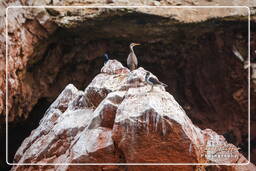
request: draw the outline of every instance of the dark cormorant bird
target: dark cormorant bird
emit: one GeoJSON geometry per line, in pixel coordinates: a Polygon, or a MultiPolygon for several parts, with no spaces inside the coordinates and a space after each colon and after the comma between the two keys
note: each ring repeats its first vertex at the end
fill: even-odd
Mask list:
{"type": "Polygon", "coordinates": [[[145,81],[152,86],[150,91],[152,91],[154,86],[159,85],[166,87],[167,87],[167,85],[159,81],[157,78],[153,77],[150,76],[150,72],[146,72],[145,81]]]}
{"type": "Polygon", "coordinates": [[[106,64],[108,62],[109,58],[108,54],[106,52],[104,55],[104,64],[106,64]]]}
{"type": "Polygon", "coordinates": [[[131,43],[130,46],[130,54],[128,56],[127,61],[127,65],[131,71],[135,70],[136,69],[138,65],[138,61],[133,49],[134,46],[139,45],[141,44],[135,43],[131,43]]]}

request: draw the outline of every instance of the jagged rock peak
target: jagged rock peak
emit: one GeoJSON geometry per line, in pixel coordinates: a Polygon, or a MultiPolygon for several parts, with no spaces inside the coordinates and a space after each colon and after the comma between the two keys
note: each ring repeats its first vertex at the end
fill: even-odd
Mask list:
{"type": "MultiPolygon", "coordinates": [[[[239,152],[237,147],[227,142],[223,136],[219,135],[210,129],[202,130],[193,124],[184,111],[181,106],[177,103],[172,95],[165,91],[163,87],[155,87],[153,91],[149,91],[152,87],[146,83],[144,79],[146,72],[144,68],[139,68],[131,72],[116,60],[109,60],[103,67],[100,72],[92,81],[84,91],[79,91],[71,83],[67,86],[46,112],[39,125],[36,129],[32,131],[30,136],[25,139],[15,155],[14,162],[19,163],[135,163],[239,163],[244,163],[248,162],[239,152]],[[217,144],[223,147],[229,147],[228,151],[224,148],[212,148],[212,144],[217,144]],[[222,160],[213,155],[222,156],[222,160]],[[229,153],[229,157],[225,156],[229,153]]],[[[68,165],[64,166],[48,166],[13,166],[12,170],[36,170],[40,169],[47,170],[78,170],[111,169],[109,166],[77,166],[68,165]]],[[[178,166],[184,170],[192,170],[195,166],[178,166]]],[[[245,167],[249,169],[255,169],[254,165],[250,164],[245,167]]],[[[167,170],[169,166],[165,166],[157,170],[167,170]]],[[[230,166],[224,166],[229,168],[236,171],[236,167],[230,166]]],[[[116,166],[113,169],[122,170],[123,168],[116,166]]],[[[129,166],[128,168],[139,169],[135,166],[129,166]]]]}

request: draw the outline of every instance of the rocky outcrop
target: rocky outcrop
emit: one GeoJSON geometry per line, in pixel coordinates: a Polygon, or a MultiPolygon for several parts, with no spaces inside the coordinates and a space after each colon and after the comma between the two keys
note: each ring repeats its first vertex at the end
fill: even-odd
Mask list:
{"type": "MultiPolygon", "coordinates": [[[[66,77],[62,82],[57,79],[62,76],[58,75],[61,68],[71,62],[78,53],[82,51],[81,47],[77,47],[66,53],[63,53],[62,49],[68,49],[72,47],[66,43],[57,42],[65,33],[57,36],[56,30],[61,29],[74,29],[74,33],[86,27],[83,23],[89,22],[93,19],[101,20],[116,16],[124,16],[128,13],[142,14],[153,17],[157,19],[163,19],[171,21],[177,21],[182,23],[201,22],[211,18],[234,16],[234,19],[241,19],[246,21],[248,13],[248,8],[224,9],[180,9],[164,10],[156,8],[152,9],[143,8],[119,9],[106,9],[102,8],[84,9],[60,8],[36,8],[32,9],[16,8],[8,8],[8,31],[9,35],[8,43],[9,47],[8,64],[8,107],[9,111],[8,120],[11,122],[26,119],[29,113],[41,97],[47,97],[53,100],[61,90],[56,87],[50,87],[57,80],[62,86],[67,84],[68,80],[73,78],[66,77]],[[49,88],[55,91],[49,92],[49,88]],[[63,57],[65,60],[61,61],[63,57]]],[[[9,2],[1,2],[2,16],[5,15],[5,10],[8,6],[35,5],[101,5],[105,4],[118,5],[151,5],[155,6],[162,5],[246,5],[251,7],[256,6],[255,2],[250,2],[246,4],[242,1],[238,1],[234,3],[227,4],[217,0],[213,1],[202,0],[182,2],[178,0],[172,1],[154,1],[150,2],[134,1],[99,1],[95,2],[87,1],[83,3],[74,1],[31,1],[25,2],[21,1],[9,2]]],[[[0,95],[0,122],[4,122],[5,112],[5,57],[5,29],[4,18],[2,17],[0,30],[2,43],[0,63],[2,67],[0,68],[1,76],[0,84],[1,88],[0,95]]],[[[85,55],[78,61],[91,61],[109,49],[104,41],[97,43],[91,43],[97,36],[93,38],[86,36],[83,46],[88,50],[85,55]]],[[[152,35],[160,35],[159,28],[150,27],[152,29],[147,37],[153,37],[150,39],[140,38],[140,41],[145,41],[153,43],[159,38],[152,35]]],[[[115,34],[125,38],[132,36],[129,30],[125,36],[121,29],[112,30],[115,34]]],[[[85,82],[89,83],[89,81],[81,78],[75,80],[80,84],[85,82]]],[[[142,33],[135,27],[133,32],[142,33]]],[[[88,70],[82,71],[85,75],[90,69],[88,66],[88,70]]],[[[149,22],[143,19],[140,24],[149,22]]],[[[160,39],[167,38],[163,34],[160,39]]],[[[72,37],[71,37],[65,40],[67,43],[72,37]]],[[[78,45],[81,41],[77,38],[78,45]]],[[[161,30],[162,33],[167,30],[161,30]]]]}
{"type": "MultiPolygon", "coordinates": [[[[130,42],[138,42],[143,45],[136,49],[139,59],[139,64],[159,76],[163,82],[168,84],[167,91],[171,93],[183,108],[192,121],[201,128],[210,128],[223,135],[231,142],[242,149],[242,153],[247,157],[248,131],[248,121],[247,70],[243,70],[243,65],[231,51],[234,45],[246,61],[247,55],[247,9],[189,9],[160,10],[156,8],[145,9],[141,8],[131,9],[103,9],[99,8],[87,9],[60,9],[56,8],[26,9],[9,9],[8,16],[9,55],[8,62],[8,101],[9,139],[13,144],[9,146],[9,156],[11,161],[20,143],[35,126],[46,106],[50,105],[68,83],[72,83],[79,89],[84,89],[91,81],[98,72],[103,62],[99,56],[106,52],[124,62],[127,56],[130,42]]],[[[68,0],[62,1],[23,1],[19,0],[13,1],[6,0],[0,2],[0,88],[0,139],[4,140],[5,135],[4,124],[6,111],[5,100],[5,27],[4,15],[6,7],[13,5],[114,5],[149,5],[153,6],[168,5],[249,5],[251,12],[251,58],[256,59],[255,47],[256,43],[255,35],[255,1],[249,1],[239,0],[235,1],[211,0],[186,0],[136,1],[138,0],[120,1],[91,0],[85,1],[68,0]]],[[[255,144],[256,140],[255,114],[256,108],[256,97],[254,92],[256,84],[251,84],[251,144],[255,144]]],[[[255,146],[252,145],[252,161],[256,161],[255,146]]],[[[4,155],[5,149],[4,142],[2,146],[0,153],[4,155]]],[[[92,105],[98,106],[96,98],[92,105]]],[[[4,161],[1,155],[0,161],[4,161]]]]}
{"type": "MultiPolygon", "coordinates": [[[[182,108],[170,94],[162,87],[154,87],[153,91],[149,91],[151,86],[145,83],[144,79],[146,72],[142,67],[131,72],[116,60],[111,60],[101,69],[102,73],[98,74],[92,81],[84,91],[80,91],[71,84],[68,85],[49,108],[40,122],[39,127],[32,131],[29,137],[25,139],[15,155],[14,163],[79,163],[220,163],[247,163],[248,161],[239,153],[239,149],[235,146],[227,142],[224,137],[209,129],[202,130],[193,124],[182,108]]],[[[47,170],[76,170],[78,166],[67,165],[63,166],[13,166],[12,170],[36,170],[40,169],[47,170]]],[[[80,169],[89,170],[96,170],[101,168],[104,170],[112,169],[107,166],[80,166],[80,169]]],[[[256,168],[252,163],[243,167],[243,170],[254,170],[256,168]]],[[[186,170],[193,170],[197,167],[192,166],[180,166],[179,169],[186,170]]],[[[143,166],[127,166],[126,169],[133,170],[143,169],[143,166]]],[[[227,170],[240,170],[233,166],[228,166],[227,170]]],[[[114,169],[123,170],[124,168],[115,166],[114,169]]],[[[166,166],[157,170],[167,170],[168,166],[166,166]]],[[[204,169],[204,166],[197,166],[198,169],[204,169]]],[[[152,166],[151,170],[157,167],[152,166]]],[[[169,166],[170,168],[175,169],[175,167],[169,166]]],[[[212,169],[217,170],[214,166],[212,169]]],[[[144,169],[148,167],[144,165],[144,169]]]]}

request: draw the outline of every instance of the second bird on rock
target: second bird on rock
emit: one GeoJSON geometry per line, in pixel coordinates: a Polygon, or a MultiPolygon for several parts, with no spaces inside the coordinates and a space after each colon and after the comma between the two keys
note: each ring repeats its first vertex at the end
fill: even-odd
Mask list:
{"type": "Polygon", "coordinates": [[[109,58],[108,54],[106,52],[104,55],[104,65],[108,62],[109,58]]]}
{"type": "Polygon", "coordinates": [[[138,65],[138,61],[133,49],[134,46],[139,45],[141,44],[137,43],[131,43],[130,46],[130,54],[128,56],[127,61],[127,65],[131,71],[135,70],[136,69],[138,65]]]}
{"type": "Polygon", "coordinates": [[[145,81],[152,86],[150,91],[152,91],[154,86],[159,85],[166,87],[167,87],[167,85],[159,81],[157,78],[153,77],[150,76],[150,72],[146,72],[145,81]]]}

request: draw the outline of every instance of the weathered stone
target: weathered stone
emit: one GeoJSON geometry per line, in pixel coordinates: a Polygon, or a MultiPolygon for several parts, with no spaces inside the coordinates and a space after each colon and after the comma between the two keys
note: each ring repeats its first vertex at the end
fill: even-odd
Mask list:
{"type": "MultiPolygon", "coordinates": [[[[26,131],[15,127],[17,122],[27,123],[33,109],[42,99],[46,99],[49,104],[56,98],[64,87],[71,82],[81,89],[88,85],[98,72],[103,62],[99,57],[107,51],[112,54],[111,58],[117,58],[124,62],[129,49],[128,44],[132,41],[137,41],[143,44],[138,49],[139,64],[157,75],[161,80],[169,85],[167,89],[178,101],[193,121],[201,128],[210,128],[227,137],[229,141],[242,148],[242,152],[247,156],[248,119],[247,115],[248,99],[247,70],[242,69],[242,65],[231,53],[232,45],[236,45],[243,56],[247,58],[247,9],[180,9],[164,10],[156,8],[123,10],[95,8],[91,9],[58,9],[54,8],[44,9],[16,9],[9,8],[8,17],[8,43],[9,47],[8,64],[8,119],[11,124],[9,130],[14,129],[19,133],[26,131]]],[[[4,140],[5,132],[4,128],[6,111],[5,95],[6,91],[5,82],[5,10],[7,6],[16,5],[103,5],[110,3],[104,0],[90,0],[85,2],[70,0],[61,1],[57,0],[51,1],[25,1],[0,1],[0,40],[1,44],[0,51],[0,115],[1,139],[4,140]]],[[[255,61],[256,57],[255,49],[256,35],[253,27],[256,20],[255,9],[256,1],[241,0],[237,1],[207,0],[188,1],[174,0],[163,0],[161,5],[246,5],[251,8],[251,59],[255,61]]],[[[80,103],[74,108],[93,107],[98,106],[112,88],[103,88],[102,93],[98,94],[92,91],[88,97],[81,94],[74,103],[80,103]],[[90,100],[96,95],[95,100],[90,100]]],[[[255,94],[256,86],[254,77],[256,69],[252,63],[251,96],[251,142],[255,142],[256,133],[255,120],[255,94]]],[[[133,0],[129,1],[117,0],[110,5],[151,5],[160,3],[153,1],[141,1],[133,0]]],[[[144,86],[144,83],[131,77],[131,81],[121,87],[121,91],[125,91],[130,87],[137,87],[144,86]]],[[[252,147],[252,161],[255,161],[256,148],[252,147]]],[[[16,134],[9,134],[10,141],[15,141],[16,134]]],[[[9,152],[14,154],[15,148],[10,147],[9,152]]],[[[4,142],[2,148],[1,152],[5,152],[4,142]]],[[[52,122],[58,118],[53,115],[52,122]]],[[[126,77],[124,73],[120,78],[126,77]]]]}
{"type": "MultiPolygon", "coordinates": [[[[39,127],[32,131],[31,135],[23,141],[21,146],[15,155],[14,162],[21,163],[68,163],[72,164],[81,163],[220,163],[247,163],[248,161],[239,152],[237,147],[227,142],[224,137],[209,129],[202,130],[193,124],[182,108],[176,101],[173,96],[160,87],[155,87],[153,91],[149,91],[151,86],[144,83],[143,77],[147,71],[142,68],[124,74],[121,72],[114,72],[118,66],[123,70],[129,70],[116,61],[110,60],[108,65],[103,66],[113,74],[101,73],[97,75],[85,90],[84,92],[78,90],[72,85],[68,85],[50,107],[45,114],[40,123],[39,127]],[[102,98],[93,107],[86,104],[92,104],[93,98],[85,98],[92,92],[102,98]],[[141,86],[131,86],[122,91],[122,87],[128,84],[141,84],[141,86]],[[121,76],[125,78],[115,80],[112,86],[107,83],[111,80],[121,76]],[[102,89],[107,89],[106,94],[102,95],[102,89]],[[135,83],[129,80],[137,80],[135,83]]],[[[19,170],[35,170],[39,168],[45,170],[62,170],[60,171],[81,169],[90,170],[123,170],[156,169],[160,170],[177,169],[177,167],[167,166],[162,167],[152,166],[127,166],[123,167],[93,166],[74,166],[70,165],[62,166],[46,166],[31,166],[27,167],[19,166],[13,166],[12,171],[19,170]]],[[[195,166],[179,166],[178,168],[182,170],[194,170],[195,166]]],[[[219,167],[234,171],[239,167],[230,166],[219,167]]],[[[248,166],[244,166],[243,169],[256,169],[254,165],[250,163],[248,166]]],[[[204,169],[204,167],[198,166],[198,169],[204,169]]]]}
{"type": "MultiPolygon", "coordinates": [[[[120,10],[107,10],[98,8],[90,9],[64,8],[35,8],[31,9],[15,8],[8,8],[8,26],[9,38],[8,77],[9,90],[8,105],[9,111],[8,120],[11,122],[20,118],[27,118],[28,114],[41,96],[46,96],[55,98],[49,90],[51,84],[57,79],[57,75],[60,71],[65,62],[70,62],[74,57],[74,53],[64,55],[61,52],[62,45],[57,45],[53,38],[58,27],[75,28],[79,27],[81,23],[93,18],[104,18],[114,16],[119,14],[124,15],[125,13],[120,10]],[[48,58],[43,63],[47,64],[33,73],[28,72],[32,67],[44,58],[48,58]],[[63,57],[64,56],[64,61],[60,62],[63,57]],[[62,65],[57,66],[55,65],[62,63],[62,65]],[[39,75],[40,80],[36,79],[39,75]],[[56,46],[56,49],[50,50],[56,46]],[[42,69],[45,74],[41,73],[42,69]]],[[[191,11],[190,9],[175,9],[169,10],[136,8],[129,11],[135,13],[141,13],[169,18],[171,20],[175,19],[181,22],[194,22],[203,21],[210,18],[242,15],[247,16],[247,8],[235,9],[209,9],[200,9],[196,8],[191,11]]],[[[81,4],[81,2],[71,1],[29,1],[25,3],[19,0],[14,2],[2,2],[1,7],[2,11],[1,16],[5,15],[4,11],[7,6],[34,5],[62,5],[81,4]]],[[[87,46],[88,51],[85,56],[87,60],[91,60],[102,54],[107,49],[105,44],[96,44],[87,46]]],[[[1,68],[1,75],[0,83],[1,87],[0,98],[0,114],[4,119],[5,107],[5,84],[4,73],[5,67],[1,68]]],[[[113,1],[112,5],[131,5],[135,4],[148,5],[152,5],[152,3],[147,1],[113,1]]],[[[172,1],[161,1],[162,5],[176,5],[180,2],[183,5],[191,5],[190,1],[181,2],[178,0],[172,1]]],[[[211,5],[227,5],[227,3],[203,0],[197,2],[198,4],[211,5]]],[[[81,5],[88,5],[107,4],[108,2],[104,0],[95,2],[93,1],[86,1],[81,5]]],[[[1,18],[1,42],[5,44],[4,20],[1,18]]],[[[0,56],[5,57],[5,46],[2,46],[0,56]]],[[[237,1],[236,4],[228,4],[231,5],[245,5],[243,1],[237,1]]],[[[0,58],[0,67],[5,65],[4,58],[0,58]]],[[[249,2],[248,6],[256,6],[255,2],[249,2]]],[[[152,28],[154,34],[159,34],[157,30],[152,28]]],[[[56,96],[65,83],[61,83],[62,87],[58,89],[56,96]]],[[[160,2],[153,0],[153,4],[159,4],[160,2]]],[[[156,40],[155,38],[151,40],[146,40],[150,43],[156,40]]]]}

